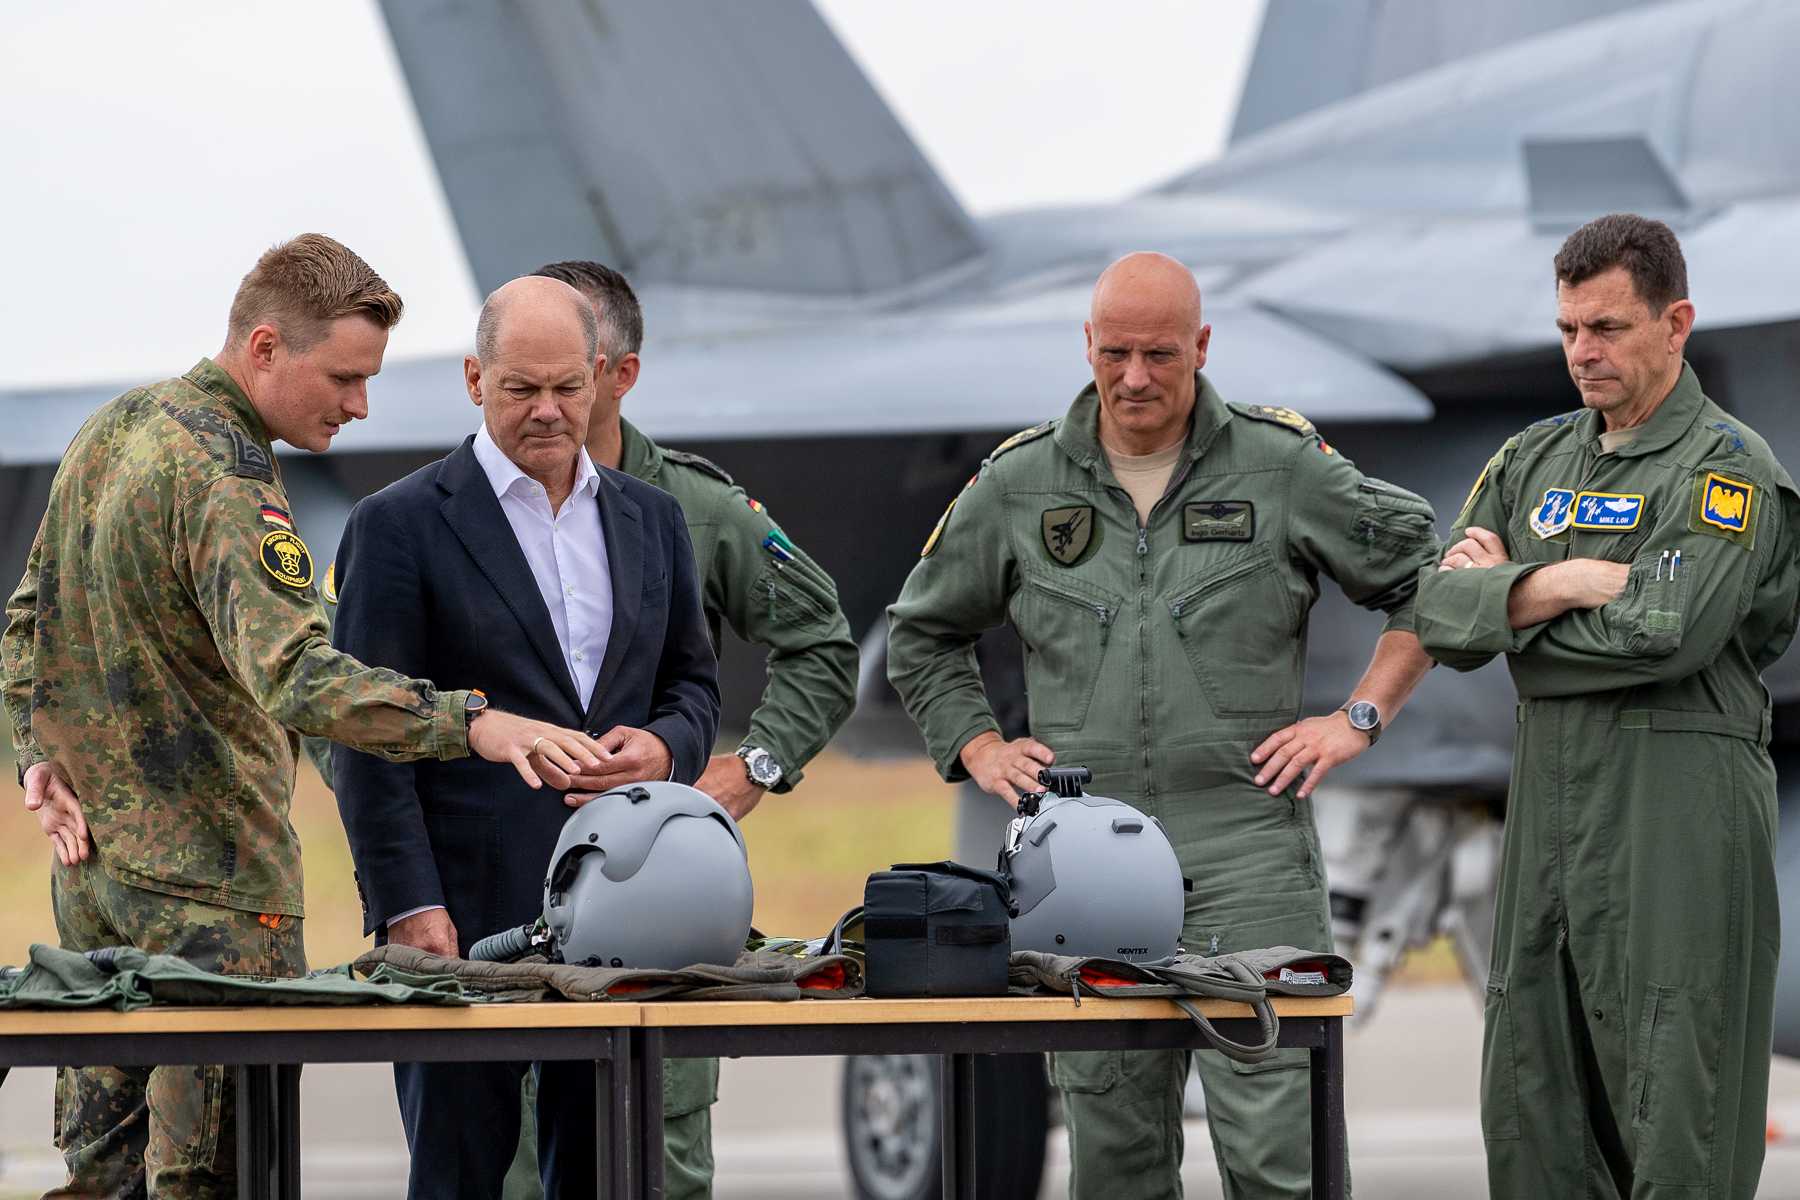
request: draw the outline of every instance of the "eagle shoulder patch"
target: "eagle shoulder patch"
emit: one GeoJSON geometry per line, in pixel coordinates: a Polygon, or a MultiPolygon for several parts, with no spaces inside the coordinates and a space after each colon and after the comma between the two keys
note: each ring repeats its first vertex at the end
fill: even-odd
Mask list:
{"type": "Polygon", "coordinates": [[[1754,546],[1756,489],[1753,484],[1711,471],[1702,471],[1695,477],[1689,525],[1691,531],[1715,536],[1750,549],[1754,546]]]}

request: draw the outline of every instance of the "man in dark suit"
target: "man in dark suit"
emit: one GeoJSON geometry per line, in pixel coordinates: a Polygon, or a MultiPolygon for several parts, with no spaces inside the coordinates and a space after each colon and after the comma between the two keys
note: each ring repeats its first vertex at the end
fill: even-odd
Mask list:
{"type": "MultiPolygon", "coordinates": [[[[619,784],[655,778],[694,782],[708,763],[720,712],[716,672],[685,522],[672,497],[631,477],[594,465],[582,447],[594,395],[599,333],[591,309],[576,291],[557,281],[533,277],[512,281],[488,297],[465,370],[468,393],[483,414],[482,429],[449,455],[359,503],[350,518],[335,562],[339,601],[334,641],[368,662],[424,673],[449,688],[479,678],[496,707],[593,731],[608,759],[560,796],[529,790],[503,764],[437,763],[398,766],[338,746],[334,751],[335,782],[364,901],[366,932],[449,956],[483,936],[531,921],[541,910],[541,882],[561,827],[574,807],[619,784]]],[[[593,1195],[595,1159],[592,1071],[583,1064],[398,1064],[395,1078],[412,1159],[409,1197],[496,1197],[517,1141],[519,1081],[527,1067],[537,1071],[543,1183],[552,1197],[593,1195]]]]}

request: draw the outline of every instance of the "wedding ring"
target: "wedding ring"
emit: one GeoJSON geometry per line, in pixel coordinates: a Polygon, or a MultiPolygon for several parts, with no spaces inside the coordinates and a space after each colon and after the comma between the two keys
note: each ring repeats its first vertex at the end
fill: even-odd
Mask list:
{"type": "Polygon", "coordinates": [[[528,752],[528,756],[536,754],[538,747],[546,738],[540,735],[534,739],[528,752]]]}

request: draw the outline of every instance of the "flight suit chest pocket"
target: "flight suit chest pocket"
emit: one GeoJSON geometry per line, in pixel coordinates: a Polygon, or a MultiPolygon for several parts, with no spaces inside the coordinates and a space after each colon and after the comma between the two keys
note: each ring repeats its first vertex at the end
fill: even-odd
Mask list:
{"type": "Polygon", "coordinates": [[[1273,557],[1264,547],[1259,547],[1221,563],[1171,589],[1166,605],[1181,645],[1215,716],[1281,716],[1299,708],[1302,647],[1295,608],[1273,557]]]}
{"type": "Polygon", "coordinates": [[[1023,643],[1030,722],[1034,734],[1049,730],[1074,730],[1084,727],[1098,686],[1121,601],[1119,595],[1075,579],[1051,581],[1030,574],[1012,602],[1013,623],[1023,643]]]}

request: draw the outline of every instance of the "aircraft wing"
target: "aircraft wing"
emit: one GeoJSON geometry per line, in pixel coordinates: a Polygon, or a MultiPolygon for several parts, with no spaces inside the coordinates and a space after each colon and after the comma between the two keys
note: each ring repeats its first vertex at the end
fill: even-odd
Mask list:
{"type": "MultiPolygon", "coordinates": [[[[1027,427],[1061,412],[1092,373],[1084,359],[1081,326],[1089,295],[1083,286],[1060,289],[1011,303],[864,316],[845,321],[713,333],[646,343],[644,376],[628,400],[629,415],[654,437],[682,444],[712,440],[1009,430],[1027,427]]],[[[1327,427],[1334,422],[1424,421],[1434,411],[1423,395],[1398,376],[1254,306],[1208,310],[1215,329],[1207,376],[1228,400],[1291,406],[1327,427]]],[[[463,389],[460,357],[390,363],[370,386],[371,416],[338,436],[337,452],[449,449],[475,428],[478,419],[463,389]]],[[[0,466],[55,462],[88,414],[125,387],[86,387],[0,392],[0,425],[15,432],[0,448],[0,466]]]]}

